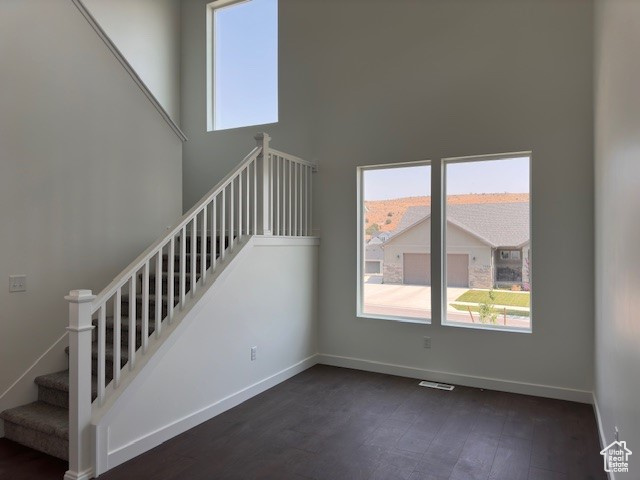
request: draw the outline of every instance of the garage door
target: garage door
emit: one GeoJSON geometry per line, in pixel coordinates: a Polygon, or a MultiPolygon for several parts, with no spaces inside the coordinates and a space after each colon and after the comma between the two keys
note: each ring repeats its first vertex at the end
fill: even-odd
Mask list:
{"type": "Polygon", "coordinates": [[[405,253],[403,256],[403,284],[424,285],[431,285],[430,264],[430,254],[423,254],[405,253]]]}
{"type": "MultiPolygon", "coordinates": [[[[415,285],[431,285],[430,254],[415,254],[405,253],[403,257],[403,283],[415,285]]],[[[468,259],[470,257],[466,254],[447,254],[447,285],[453,287],[469,287],[468,259]]]]}
{"type": "Polygon", "coordinates": [[[469,287],[469,274],[468,270],[469,256],[466,254],[447,254],[447,285],[451,287],[469,287]]]}

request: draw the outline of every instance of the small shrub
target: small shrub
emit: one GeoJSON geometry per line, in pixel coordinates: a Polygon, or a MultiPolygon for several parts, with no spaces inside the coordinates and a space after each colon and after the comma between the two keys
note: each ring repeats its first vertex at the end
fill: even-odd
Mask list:
{"type": "Polygon", "coordinates": [[[493,290],[490,290],[488,295],[489,299],[487,301],[480,304],[478,310],[480,318],[481,323],[489,323],[493,324],[497,323],[498,313],[494,310],[495,302],[495,294],[493,290]]]}
{"type": "Polygon", "coordinates": [[[393,212],[388,212],[387,215],[388,217],[392,217],[393,216],[393,212]]]}
{"type": "Polygon", "coordinates": [[[368,227],[365,232],[369,235],[374,235],[374,234],[379,232],[380,228],[378,224],[376,223],[374,223],[368,227]]]}
{"type": "Polygon", "coordinates": [[[387,225],[391,223],[391,219],[387,218],[385,221],[385,225],[387,225]]]}

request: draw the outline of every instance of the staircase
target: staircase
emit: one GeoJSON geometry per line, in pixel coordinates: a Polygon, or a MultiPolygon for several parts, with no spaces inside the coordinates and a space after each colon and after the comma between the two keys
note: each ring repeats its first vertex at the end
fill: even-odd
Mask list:
{"type": "Polygon", "coordinates": [[[171,329],[198,300],[197,292],[206,290],[227,266],[233,262],[235,252],[253,235],[311,236],[311,175],[315,168],[311,163],[269,148],[269,135],[259,134],[256,138],[258,145],[230,174],[208,193],[161,238],[143,253],[96,297],[86,290],[74,290],[67,298],[70,304],[69,345],[66,350],[69,357],[69,369],[35,378],[38,391],[38,401],[1,412],[6,438],[70,462],[66,478],[89,478],[102,472],[93,462],[98,456],[99,441],[92,437],[92,427],[109,408],[166,338],[171,329]]]}
{"type": "MultiPolygon", "coordinates": [[[[5,437],[13,441],[64,460],[68,460],[69,452],[69,391],[70,385],[69,370],[38,376],[35,380],[38,390],[38,401],[1,412],[0,417],[5,423],[5,437]]],[[[113,343],[116,336],[114,316],[106,317],[105,381],[109,383],[113,378],[114,351],[113,343]]],[[[122,316],[120,342],[121,349],[120,362],[122,368],[128,363],[129,329],[131,324],[128,317],[122,316]]],[[[92,347],[91,398],[93,402],[97,397],[98,374],[97,335],[93,334],[92,347]]],[[[135,340],[136,350],[142,346],[142,309],[143,295],[139,291],[136,296],[137,308],[137,320],[135,324],[135,340]]],[[[162,293],[166,295],[168,289],[168,258],[165,254],[161,276],[162,293]]],[[[156,273],[149,275],[150,280],[149,303],[151,311],[155,311],[155,303],[156,273]]],[[[185,273],[191,273],[191,236],[186,236],[185,273]]],[[[198,239],[196,256],[196,281],[200,280],[201,263],[203,257],[198,239]]],[[[124,311],[128,311],[130,296],[122,295],[122,306],[124,311]]],[[[188,275],[185,281],[186,294],[191,293],[191,279],[188,275]]],[[[163,316],[167,313],[167,297],[161,299],[163,316]]],[[[179,270],[180,255],[174,255],[174,270],[179,270]]],[[[174,274],[174,290],[179,288],[179,274],[174,274]]],[[[211,268],[211,254],[206,256],[206,267],[211,268]]],[[[149,334],[155,333],[155,325],[149,324],[149,334]]],[[[208,251],[211,251],[211,236],[207,236],[208,251]]],[[[220,252],[220,238],[218,238],[216,251],[220,252]]],[[[93,326],[98,327],[98,320],[93,320],[93,326]]],[[[178,305],[178,298],[174,302],[174,307],[178,305]]],[[[142,284],[142,274],[138,283],[142,284]]],[[[215,258],[221,258],[219,252],[215,258]]]]}

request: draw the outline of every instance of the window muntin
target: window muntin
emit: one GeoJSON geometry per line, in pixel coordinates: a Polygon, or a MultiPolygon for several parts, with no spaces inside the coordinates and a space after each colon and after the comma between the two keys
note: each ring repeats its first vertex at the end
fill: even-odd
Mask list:
{"type": "Polygon", "coordinates": [[[359,316],[425,323],[431,320],[430,253],[431,166],[427,161],[389,166],[363,167],[358,168],[359,188],[359,262],[358,266],[359,286],[357,310],[359,316]],[[408,209],[410,216],[402,215],[408,209]]]}
{"type": "Polygon", "coordinates": [[[278,15],[277,0],[249,0],[241,2],[222,0],[209,4],[209,41],[208,95],[209,99],[208,116],[208,131],[243,127],[278,122],[278,15]]]}
{"type": "Polygon", "coordinates": [[[510,156],[471,158],[444,161],[444,228],[445,288],[443,294],[443,324],[531,331],[530,193],[530,156],[510,156]]]}

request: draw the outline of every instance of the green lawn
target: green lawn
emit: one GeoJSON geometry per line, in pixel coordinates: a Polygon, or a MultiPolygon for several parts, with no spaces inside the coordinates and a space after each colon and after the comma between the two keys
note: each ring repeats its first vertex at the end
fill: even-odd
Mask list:
{"type": "MultiPolygon", "coordinates": [[[[459,304],[452,303],[451,306],[458,310],[468,312],[469,307],[472,312],[479,312],[479,307],[463,305],[459,304]]],[[[506,313],[509,316],[516,316],[529,317],[530,315],[529,311],[511,310],[507,308],[506,313]]],[[[501,321],[504,311],[503,309],[495,308],[494,311],[499,314],[498,317],[498,321],[501,321]]]]}
{"type": "MultiPolygon", "coordinates": [[[[529,292],[516,292],[495,290],[493,291],[495,298],[492,303],[499,305],[523,307],[530,307],[530,296],[529,292]]],[[[481,290],[469,290],[456,299],[455,301],[475,303],[491,303],[489,296],[489,291],[481,290]]]]}

